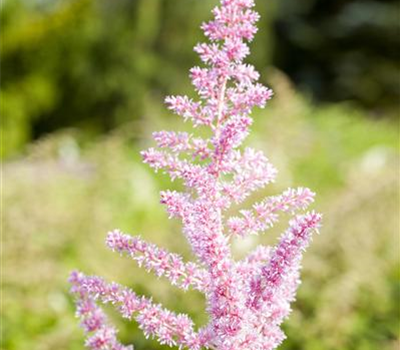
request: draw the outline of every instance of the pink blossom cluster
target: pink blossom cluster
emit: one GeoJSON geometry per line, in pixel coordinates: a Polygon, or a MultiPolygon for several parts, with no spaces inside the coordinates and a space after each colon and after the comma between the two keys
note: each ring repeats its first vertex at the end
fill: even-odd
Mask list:
{"type": "Polygon", "coordinates": [[[116,230],[107,235],[107,244],[110,249],[130,257],[147,270],[164,277],[173,285],[184,290],[192,288],[205,294],[209,323],[197,330],[188,316],[174,313],[122,286],[76,272],[71,275],[72,290],[77,300],[77,313],[88,336],[86,346],[93,350],[114,350],[133,349],[120,344],[116,337],[116,330],[108,322],[100,307],[101,303],[113,304],[125,318],[136,320],[146,337],[155,337],[162,344],[193,350],[204,348],[218,350],[271,350],[277,348],[285,338],[280,326],[291,310],[290,304],[294,300],[299,281],[302,253],[309,243],[313,232],[318,231],[321,215],[314,212],[302,212],[314,201],[314,193],[305,188],[289,189],[278,195],[268,197],[248,209],[240,210],[236,216],[229,215],[232,205],[242,203],[250,194],[275,180],[277,171],[262,152],[242,146],[252,124],[251,111],[254,106],[263,107],[272,96],[272,91],[257,82],[259,75],[251,65],[242,62],[249,53],[248,42],[252,40],[257,30],[255,24],[260,16],[253,10],[254,0],[220,0],[221,4],[213,10],[214,20],[201,25],[210,42],[197,45],[195,49],[205,66],[191,69],[190,76],[199,97],[196,101],[186,96],[172,96],[165,98],[168,108],[197,127],[205,127],[211,130],[212,135],[208,140],[185,132],[161,131],[153,134],[157,146],[141,153],[145,162],[156,171],[162,171],[170,176],[172,180],[181,179],[185,191],[162,191],[160,200],[171,218],[179,219],[182,223],[183,232],[191,247],[197,262],[185,262],[181,256],[116,230]],[[262,232],[273,226],[279,220],[279,212],[292,215],[288,229],[282,235],[276,247],[259,246],[244,259],[237,262],[232,255],[231,240],[262,232]]]}

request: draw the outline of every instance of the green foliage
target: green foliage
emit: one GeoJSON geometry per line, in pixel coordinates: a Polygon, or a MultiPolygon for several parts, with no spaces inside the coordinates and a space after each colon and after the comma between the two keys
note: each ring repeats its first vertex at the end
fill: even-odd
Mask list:
{"type": "Polygon", "coordinates": [[[170,91],[187,82],[187,71],[195,59],[192,48],[201,33],[193,23],[201,23],[211,7],[197,1],[189,0],[185,2],[156,0],[119,1],[69,0],[55,2],[40,2],[41,6],[21,0],[5,0],[3,5],[1,27],[2,34],[1,53],[2,68],[1,109],[5,139],[2,157],[17,153],[31,139],[63,127],[78,126],[90,135],[108,131],[129,120],[137,120],[145,115],[149,99],[155,93],[161,100],[166,90],[170,91]]]}
{"type": "MultiPolygon", "coordinates": [[[[182,239],[179,223],[168,220],[163,207],[158,204],[158,190],[171,186],[164,177],[156,176],[138,159],[138,151],[148,143],[148,129],[175,128],[179,118],[164,116],[153,103],[152,117],[142,124],[130,124],[94,143],[89,143],[79,133],[70,131],[52,135],[31,146],[26,157],[4,164],[4,232],[3,267],[2,349],[13,350],[68,350],[82,349],[83,334],[78,328],[66,280],[70,270],[77,268],[131,286],[140,293],[150,295],[170,308],[188,313],[200,324],[206,323],[201,295],[193,292],[186,294],[136,267],[133,262],[108,251],[104,245],[105,232],[117,227],[133,234],[141,234],[146,239],[188,256],[188,248],[182,239]],[[133,147],[130,135],[136,135],[137,145],[133,147]]],[[[265,150],[280,172],[278,183],[266,189],[264,194],[277,193],[288,186],[307,185],[318,192],[316,207],[325,214],[322,234],[316,238],[304,261],[303,282],[293,314],[286,324],[288,339],[281,348],[289,350],[365,350],[374,349],[393,350],[398,347],[400,277],[398,271],[398,192],[397,184],[398,169],[397,132],[391,123],[370,120],[346,106],[317,108],[297,95],[281,75],[271,72],[271,82],[277,95],[267,110],[257,113],[250,143],[265,150]]],[[[138,350],[156,350],[167,349],[150,340],[145,340],[134,324],[125,323],[110,310],[121,331],[121,338],[126,342],[133,342],[138,350]]],[[[235,253],[239,256],[259,243],[274,242],[283,225],[261,236],[237,242],[235,253]]]]}
{"type": "Polygon", "coordinates": [[[389,113],[398,119],[398,102],[399,86],[398,77],[400,72],[398,31],[399,17],[399,3],[394,0],[312,0],[303,1],[283,0],[277,2],[277,13],[275,21],[277,39],[274,51],[274,63],[280,69],[285,71],[300,87],[309,90],[318,100],[331,101],[353,100],[377,114],[389,113]]]}
{"type": "MultiPolygon", "coordinates": [[[[91,136],[107,132],[127,121],[147,119],[153,100],[162,100],[166,94],[188,90],[187,69],[200,62],[191,49],[202,37],[199,24],[207,18],[216,0],[60,0],[56,1],[22,0],[3,0],[1,12],[1,50],[2,82],[0,91],[2,123],[4,141],[0,156],[4,158],[18,154],[29,141],[64,127],[79,127],[91,136]]],[[[389,114],[397,116],[398,95],[397,4],[394,0],[346,1],[309,0],[304,2],[290,0],[257,2],[257,10],[261,13],[260,29],[252,46],[251,62],[261,71],[270,64],[277,66],[291,76],[300,88],[311,91],[318,100],[357,100],[376,115],[389,114]]]]}

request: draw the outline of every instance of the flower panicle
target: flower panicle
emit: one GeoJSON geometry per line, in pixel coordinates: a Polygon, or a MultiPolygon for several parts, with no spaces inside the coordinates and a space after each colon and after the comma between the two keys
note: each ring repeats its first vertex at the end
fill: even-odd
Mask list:
{"type": "Polygon", "coordinates": [[[242,146],[253,123],[251,112],[254,107],[263,108],[273,95],[273,91],[258,82],[259,74],[253,66],[243,62],[250,52],[248,44],[256,35],[259,16],[254,10],[254,0],[220,0],[220,5],[213,10],[214,18],[201,26],[209,41],[194,47],[204,66],[191,68],[189,76],[198,95],[197,99],[186,96],[168,96],[165,100],[168,109],[193,124],[194,130],[205,129],[210,137],[203,138],[189,132],[159,131],[152,134],[157,145],[142,152],[143,161],[156,171],[160,171],[183,184],[184,191],[165,190],[160,193],[160,203],[164,205],[169,217],[181,221],[183,233],[189,244],[196,262],[185,262],[181,256],[163,249],[136,236],[130,236],[118,230],[110,231],[105,242],[111,250],[131,258],[148,271],[165,278],[173,285],[184,290],[192,288],[204,294],[210,322],[196,331],[192,320],[186,315],[176,314],[123,286],[77,272],[71,274],[72,293],[76,296],[78,316],[87,335],[86,346],[92,350],[133,350],[118,342],[116,329],[110,324],[101,308],[101,304],[111,304],[127,319],[136,321],[146,337],[153,337],[163,344],[189,350],[211,349],[216,350],[274,350],[286,339],[280,326],[290,313],[300,281],[301,257],[321,223],[321,215],[313,211],[303,213],[313,201],[315,194],[307,188],[291,188],[278,195],[268,197],[247,209],[239,210],[237,215],[229,216],[228,211],[248,198],[254,192],[276,181],[277,171],[263,152],[242,146]],[[292,217],[286,230],[275,247],[259,246],[241,261],[234,261],[230,241],[265,231],[277,223],[282,213],[292,217]]]}

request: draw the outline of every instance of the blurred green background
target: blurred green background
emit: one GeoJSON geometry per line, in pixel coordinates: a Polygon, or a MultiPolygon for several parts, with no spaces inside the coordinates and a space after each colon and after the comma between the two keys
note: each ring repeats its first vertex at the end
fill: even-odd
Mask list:
{"type": "MultiPolygon", "coordinates": [[[[161,102],[166,94],[192,93],[187,73],[189,68],[199,62],[191,47],[202,38],[199,24],[208,19],[215,0],[3,0],[1,12],[1,54],[2,207],[2,267],[1,350],[83,350],[83,335],[77,324],[66,281],[69,272],[76,268],[123,283],[177,311],[189,313],[201,326],[207,321],[202,296],[194,292],[183,293],[137,268],[134,263],[107,250],[104,245],[105,232],[116,227],[190,257],[188,246],[183,242],[179,222],[169,220],[158,200],[158,190],[180,187],[161,175],[155,175],[140,162],[139,151],[151,145],[150,132],[163,129],[189,130],[190,126],[166,111],[161,102]]],[[[262,18],[249,60],[262,74],[262,81],[274,89],[276,95],[265,110],[255,110],[253,132],[247,143],[264,151],[280,171],[277,183],[256,194],[248,203],[291,186],[308,186],[318,193],[315,208],[324,213],[324,227],[305,256],[302,285],[291,318],[284,324],[288,338],[281,350],[394,350],[400,348],[399,191],[399,5],[397,1],[349,0],[259,0],[257,6],[262,18]]],[[[145,338],[133,323],[126,323],[110,309],[110,315],[121,330],[121,340],[135,344],[137,350],[167,349],[145,338]]],[[[238,259],[259,243],[274,243],[288,221],[282,219],[282,224],[262,236],[233,243],[238,259]]]]}

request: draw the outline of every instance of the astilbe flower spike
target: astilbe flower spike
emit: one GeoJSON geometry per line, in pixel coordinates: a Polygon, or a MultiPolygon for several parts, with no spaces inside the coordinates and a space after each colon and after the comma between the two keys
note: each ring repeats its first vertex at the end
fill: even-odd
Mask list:
{"type": "Polygon", "coordinates": [[[249,53],[247,42],[252,40],[257,30],[255,24],[259,17],[253,9],[254,0],[220,0],[220,6],[213,9],[214,19],[201,26],[210,42],[197,45],[195,49],[206,67],[193,67],[189,73],[200,100],[195,101],[186,96],[172,96],[165,98],[168,108],[196,126],[209,128],[213,134],[209,140],[188,133],[168,131],[157,132],[153,135],[158,147],[142,152],[144,162],[157,171],[161,170],[170,175],[171,179],[181,179],[186,189],[184,192],[170,191],[161,192],[161,203],[165,205],[170,218],[176,218],[182,221],[184,232],[197,262],[186,262],[177,254],[166,251],[137,237],[132,237],[117,230],[108,233],[107,246],[113,250],[130,257],[147,270],[166,278],[174,285],[185,290],[192,288],[205,294],[209,323],[196,331],[188,316],[174,313],[122,286],[76,272],[71,273],[70,282],[77,301],[77,313],[88,336],[86,346],[93,350],[126,350],[134,348],[121,345],[116,338],[116,330],[109,324],[100,306],[101,302],[111,304],[117,308],[123,317],[136,320],[146,337],[155,337],[160,343],[184,349],[197,350],[202,348],[220,350],[269,350],[277,348],[285,337],[279,326],[291,311],[290,304],[294,299],[299,282],[300,262],[303,250],[309,245],[312,233],[318,230],[321,216],[313,211],[299,214],[314,200],[314,194],[307,188],[289,189],[278,195],[266,198],[249,209],[241,210],[238,216],[228,217],[227,210],[234,204],[240,204],[254,191],[274,181],[277,171],[262,153],[251,148],[240,147],[248,134],[252,121],[250,114],[254,106],[263,107],[272,96],[272,91],[256,82],[260,76],[252,66],[242,62],[249,53]],[[294,216],[276,247],[259,246],[242,261],[235,261],[232,256],[230,244],[231,237],[261,233],[278,221],[280,211],[294,216]]]}

